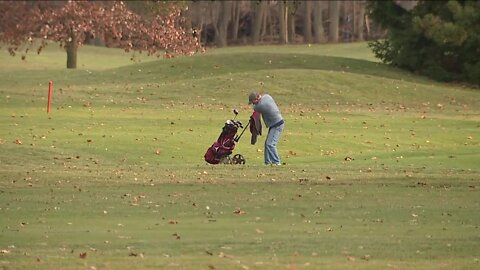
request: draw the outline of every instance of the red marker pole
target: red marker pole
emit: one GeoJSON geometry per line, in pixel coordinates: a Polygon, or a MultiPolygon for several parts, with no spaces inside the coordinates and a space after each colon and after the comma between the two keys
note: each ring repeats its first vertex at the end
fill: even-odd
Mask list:
{"type": "Polygon", "coordinates": [[[48,96],[47,112],[48,114],[50,111],[51,97],[52,91],[52,87],[53,83],[50,79],[49,83],[48,96]]]}

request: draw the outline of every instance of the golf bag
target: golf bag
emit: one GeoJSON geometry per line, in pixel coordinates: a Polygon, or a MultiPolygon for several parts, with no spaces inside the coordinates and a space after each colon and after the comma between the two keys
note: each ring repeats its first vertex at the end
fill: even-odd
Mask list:
{"type": "Polygon", "coordinates": [[[239,141],[239,140],[246,128],[244,128],[241,134],[237,136],[238,129],[243,127],[240,121],[231,120],[227,120],[218,139],[208,148],[204,156],[205,161],[211,164],[227,163],[228,164],[245,164],[245,158],[241,154],[237,154],[230,158],[231,153],[232,154],[235,147],[235,143],[239,141]]]}

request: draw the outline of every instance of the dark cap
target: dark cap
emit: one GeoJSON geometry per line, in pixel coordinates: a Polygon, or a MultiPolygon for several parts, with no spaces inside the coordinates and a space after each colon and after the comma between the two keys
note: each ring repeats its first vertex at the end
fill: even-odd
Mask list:
{"type": "Polygon", "coordinates": [[[251,92],[249,95],[249,103],[248,103],[249,105],[253,103],[254,100],[256,100],[259,94],[256,92],[251,92]]]}

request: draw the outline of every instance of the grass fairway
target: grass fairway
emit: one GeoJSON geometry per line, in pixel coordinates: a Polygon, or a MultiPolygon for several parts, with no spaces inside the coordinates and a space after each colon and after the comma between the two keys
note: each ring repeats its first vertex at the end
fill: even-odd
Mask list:
{"type": "Polygon", "coordinates": [[[202,55],[164,60],[139,56],[134,64],[121,50],[87,47],[79,49],[79,69],[65,70],[65,54],[52,44],[40,55],[30,55],[25,62],[1,52],[0,57],[0,266],[4,269],[366,269],[478,269],[480,265],[480,90],[464,86],[439,83],[379,64],[364,43],[338,45],[243,47],[211,50],[202,55]],[[225,120],[233,117],[232,108],[240,110],[239,119],[247,122],[251,109],[247,104],[247,94],[254,89],[273,94],[282,111],[287,124],[278,149],[286,166],[268,167],[263,165],[263,135],[256,145],[251,145],[248,130],[234,151],[247,157],[247,165],[206,165],[202,155],[218,136],[225,120]],[[52,112],[46,113],[48,80],[53,80],[52,112]]]}

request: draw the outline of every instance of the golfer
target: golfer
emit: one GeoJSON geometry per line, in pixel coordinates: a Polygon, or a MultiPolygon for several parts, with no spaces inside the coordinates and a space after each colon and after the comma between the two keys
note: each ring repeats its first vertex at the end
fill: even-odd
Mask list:
{"type": "Polygon", "coordinates": [[[249,105],[253,103],[253,110],[261,114],[264,122],[269,129],[267,137],[265,141],[264,154],[264,161],[266,165],[281,165],[281,161],[277,151],[277,145],[284,128],[284,121],[280,111],[277,105],[274,100],[270,95],[266,94],[260,94],[257,92],[252,92],[249,96],[249,105]]]}

